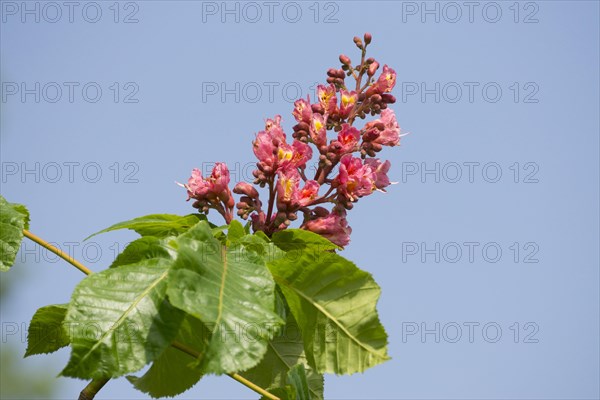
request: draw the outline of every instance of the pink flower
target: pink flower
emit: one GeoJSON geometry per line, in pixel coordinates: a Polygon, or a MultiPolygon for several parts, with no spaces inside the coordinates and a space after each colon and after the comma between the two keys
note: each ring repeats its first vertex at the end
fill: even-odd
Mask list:
{"type": "Polygon", "coordinates": [[[385,65],[384,66],[382,73],[376,82],[368,88],[366,92],[366,96],[368,97],[374,94],[380,94],[387,93],[391,92],[394,87],[396,83],[396,72],[392,69],[385,65]]]}
{"type": "Polygon", "coordinates": [[[327,144],[327,134],[326,130],[327,116],[322,114],[313,114],[310,125],[310,134],[311,138],[318,148],[327,144]]]}
{"type": "Polygon", "coordinates": [[[346,218],[346,214],[345,210],[330,212],[327,216],[321,217],[307,221],[300,228],[311,231],[320,235],[326,238],[338,246],[343,247],[347,245],[350,241],[350,235],[352,231],[351,227],[349,227],[346,218]]]}
{"type": "Polygon", "coordinates": [[[199,169],[192,169],[192,174],[186,185],[180,185],[187,189],[188,195],[188,199],[193,198],[199,200],[203,200],[209,198],[220,198],[226,202],[229,198],[230,191],[228,187],[230,180],[229,170],[226,164],[224,163],[217,162],[213,168],[211,175],[204,179],[199,169]]]}
{"type": "Polygon", "coordinates": [[[299,204],[303,207],[309,205],[318,197],[318,193],[320,186],[316,181],[312,180],[308,180],[305,184],[304,188],[300,190],[299,195],[299,204]]]}
{"type": "Polygon", "coordinates": [[[375,184],[376,188],[382,191],[385,191],[384,188],[390,185],[390,181],[387,175],[391,165],[389,159],[382,163],[380,159],[374,158],[369,158],[365,160],[365,164],[369,166],[375,175],[375,184]]]}
{"type": "Polygon", "coordinates": [[[278,172],[277,189],[277,206],[279,210],[285,210],[294,209],[299,206],[299,184],[301,177],[297,170],[292,168],[278,172]]]}
{"type": "Polygon", "coordinates": [[[301,99],[297,100],[294,104],[294,109],[292,113],[295,118],[297,122],[304,122],[308,124],[310,123],[313,114],[310,102],[310,98],[305,99],[301,99]]]}
{"type": "Polygon", "coordinates": [[[201,172],[197,169],[192,169],[192,174],[186,185],[179,185],[186,188],[188,193],[188,200],[192,198],[196,199],[193,206],[203,212],[208,212],[210,208],[216,209],[225,219],[228,224],[233,217],[232,212],[235,203],[231,191],[228,186],[230,181],[230,176],[227,164],[218,162],[213,168],[211,175],[207,178],[203,178],[201,172]]]}
{"type": "Polygon", "coordinates": [[[378,138],[373,141],[382,145],[391,146],[398,146],[400,142],[400,128],[393,110],[387,108],[382,111],[381,116],[381,121],[384,125],[384,130],[380,134],[378,138]]]}
{"type": "Polygon", "coordinates": [[[386,65],[384,65],[382,73],[375,84],[381,89],[381,93],[387,93],[391,92],[394,87],[396,83],[396,72],[391,68],[386,65]]]}
{"type": "Polygon", "coordinates": [[[322,85],[318,85],[317,90],[317,95],[319,102],[325,113],[332,114],[337,113],[337,100],[335,87],[332,85],[326,86],[322,85]]]}
{"type": "Polygon", "coordinates": [[[308,144],[295,140],[291,146],[284,143],[279,147],[277,157],[278,155],[278,170],[282,170],[290,168],[303,168],[306,166],[306,162],[312,158],[312,150],[308,144]]]}
{"type": "MultiPolygon", "coordinates": [[[[282,117],[280,115],[276,115],[274,119],[267,119],[265,123],[265,129],[268,133],[269,132],[275,128],[277,128],[281,129],[281,121],[282,117]]],[[[280,132],[283,133],[283,131],[280,132]]]]}
{"type": "Polygon", "coordinates": [[[199,169],[195,168],[192,171],[191,177],[188,179],[188,183],[184,185],[178,184],[187,189],[188,196],[188,200],[192,198],[204,198],[211,190],[211,186],[210,182],[204,179],[199,169]]]}
{"type": "Polygon", "coordinates": [[[347,118],[356,103],[358,99],[358,94],[354,91],[341,90],[340,109],[340,116],[343,118],[347,118]]]}
{"type": "Polygon", "coordinates": [[[262,131],[257,134],[256,138],[253,142],[253,150],[255,155],[261,163],[271,166],[273,166],[275,162],[276,147],[273,143],[273,135],[266,131],[262,131]]]}
{"type": "Polygon", "coordinates": [[[363,129],[364,134],[362,139],[366,142],[370,142],[377,143],[381,145],[392,146],[398,146],[400,142],[400,128],[395,116],[394,110],[388,109],[384,109],[381,113],[381,118],[367,123],[363,129]]]}
{"type": "Polygon", "coordinates": [[[264,174],[262,180],[266,176],[273,175],[279,170],[291,167],[296,168],[304,168],[306,163],[312,156],[312,150],[308,145],[295,139],[291,146],[286,143],[286,136],[280,124],[281,116],[276,116],[274,120],[270,119],[267,120],[265,130],[258,133],[253,143],[253,151],[259,161],[258,165],[260,174],[264,174]]]}
{"type": "Polygon", "coordinates": [[[355,158],[350,153],[342,157],[340,161],[339,174],[334,180],[337,185],[338,194],[344,197],[350,201],[355,201],[359,198],[372,193],[376,188],[375,183],[376,177],[373,171],[369,165],[363,164],[360,158],[355,158]]]}
{"type": "Polygon", "coordinates": [[[340,155],[353,152],[358,149],[358,142],[360,138],[360,131],[352,126],[348,124],[343,124],[341,130],[338,134],[338,138],[336,144],[339,143],[336,153],[340,155]]]}
{"type": "Polygon", "coordinates": [[[252,227],[254,232],[261,231],[265,229],[266,215],[264,212],[260,211],[260,212],[251,213],[250,218],[252,222],[252,227]]]}
{"type": "MultiPolygon", "coordinates": [[[[228,168],[225,163],[217,162],[213,168],[211,175],[208,179],[212,184],[212,188],[211,190],[221,198],[226,199],[221,196],[226,194],[230,191],[228,187],[230,180],[230,176],[228,168]]],[[[225,197],[228,198],[228,196],[225,197]]]]}

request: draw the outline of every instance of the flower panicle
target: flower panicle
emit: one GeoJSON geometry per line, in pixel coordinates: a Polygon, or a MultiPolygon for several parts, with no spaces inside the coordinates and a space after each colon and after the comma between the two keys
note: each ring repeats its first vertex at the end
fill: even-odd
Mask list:
{"type": "Polygon", "coordinates": [[[296,100],[291,114],[295,122],[290,140],[281,125],[283,118],[279,115],[265,121],[265,129],[257,133],[252,143],[252,149],[258,161],[253,172],[254,183],[238,182],[232,191],[241,197],[236,204],[228,187],[230,178],[226,163],[216,163],[210,176],[204,178],[198,169],[194,169],[185,187],[188,193],[188,199],[195,199],[193,206],[205,214],[212,208],[223,215],[227,223],[231,222],[234,206],[239,217],[250,221],[254,231],[262,231],[268,235],[287,228],[301,215],[303,219],[299,227],[321,235],[342,248],[349,243],[352,230],[347,221],[347,211],[352,209],[354,203],[376,191],[383,191],[391,184],[388,174],[392,163],[375,157],[383,148],[399,146],[402,135],[394,111],[387,107],[397,101],[391,93],[396,83],[396,72],[384,63],[382,70],[377,60],[366,57],[367,47],[372,41],[372,34],[366,33],[362,38],[354,37],[354,43],[361,51],[360,63],[356,64],[345,54],[339,56],[341,68],[330,68],[327,72],[326,84],[317,85],[315,100],[311,101],[310,96],[296,100]],[[318,154],[314,176],[307,177],[307,166],[314,154],[318,154]],[[264,204],[261,200],[257,187],[268,188],[268,198],[264,204]],[[369,116],[377,117],[360,127],[356,126],[358,121],[369,116]],[[332,204],[331,211],[326,208],[326,204],[332,204]]]}

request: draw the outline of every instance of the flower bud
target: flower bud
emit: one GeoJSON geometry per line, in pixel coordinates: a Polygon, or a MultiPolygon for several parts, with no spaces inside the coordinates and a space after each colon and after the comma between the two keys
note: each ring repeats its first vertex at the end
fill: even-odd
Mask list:
{"type": "Polygon", "coordinates": [[[344,65],[350,65],[351,63],[351,61],[349,57],[343,54],[339,56],[339,59],[343,66],[344,65]]]}
{"type": "Polygon", "coordinates": [[[383,102],[387,104],[394,104],[396,101],[396,97],[391,94],[387,93],[383,93],[381,96],[383,102]]]}
{"type": "Polygon", "coordinates": [[[358,36],[355,36],[353,40],[357,47],[362,50],[363,46],[363,44],[361,40],[358,36]]]}
{"type": "Polygon", "coordinates": [[[367,72],[368,76],[374,76],[379,67],[379,63],[378,62],[374,60],[369,66],[367,72]]]}
{"type": "Polygon", "coordinates": [[[295,131],[307,131],[311,128],[310,127],[307,123],[303,121],[294,126],[293,129],[295,131]]]}
{"type": "Polygon", "coordinates": [[[316,217],[324,217],[328,215],[329,213],[329,211],[323,207],[319,206],[316,206],[312,211],[316,217]]]}
{"type": "Polygon", "coordinates": [[[367,45],[371,43],[372,39],[372,35],[368,32],[364,34],[364,40],[367,45]]]}
{"type": "Polygon", "coordinates": [[[371,96],[370,99],[373,103],[378,103],[382,101],[382,97],[378,94],[375,94],[371,96]]]}
{"type": "Polygon", "coordinates": [[[249,197],[249,198],[254,199],[258,198],[258,193],[254,187],[248,183],[246,182],[238,182],[233,189],[233,192],[237,194],[243,194],[249,197]]]}
{"type": "Polygon", "coordinates": [[[324,110],[323,106],[320,105],[322,104],[312,104],[311,107],[313,112],[315,113],[324,114],[324,110]]]}
{"type": "Polygon", "coordinates": [[[333,211],[329,214],[326,209],[323,213],[319,209],[319,214],[324,214],[304,222],[300,229],[305,229],[321,235],[341,247],[346,246],[350,241],[350,235],[352,230],[348,225],[345,212],[333,211]]]}

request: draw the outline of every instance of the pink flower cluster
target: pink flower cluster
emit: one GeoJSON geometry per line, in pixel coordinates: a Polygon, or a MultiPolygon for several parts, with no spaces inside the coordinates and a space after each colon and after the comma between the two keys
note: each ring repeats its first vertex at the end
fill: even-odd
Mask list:
{"type": "Polygon", "coordinates": [[[203,212],[207,214],[210,208],[216,209],[225,219],[229,223],[233,218],[233,209],[235,201],[229,188],[230,176],[227,164],[218,162],[215,165],[210,176],[204,179],[199,169],[193,169],[187,184],[178,184],[188,190],[188,200],[195,199],[193,206],[203,212]]]}
{"type": "Polygon", "coordinates": [[[366,57],[366,49],[372,39],[370,33],[365,33],[363,40],[355,36],[354,42],[361,51],[361,61],[355,66],[345,54],[340,56],[341,68],[328,70],[327,85],[318,85],[314,104],[309,98],[296,100],[292,114],[296,121],[290,142],[281,125],[281,116],[266,120],[265,129],[257,134],[253,144],[253,151],[258,160],[254,184],[269,190],[265,208],[254,185],[242,181],[235,186],[233,192],[242,196],[235,205],[229,187],[229,173],[225,164],[217,163],[209,177],[203,178],[197,169],[185,186],[189,197],[195,199],[194,206],[204,213],[213,208],[223,215],[228,224],[232,220],[234,204],[241,218],[250,220],[254,231],[262,231],[268,235],[287,228],[301,213],[304,219],[299,227],[320,234],[343,248],[349,243],[351,231],[346,219],[347,211],[353,207],[353,203],[377,190],[383,191],[391,184],[387,174],[391,163],[374,157],[385,146],[398,146],[402,135],[395,114],[388,106],[396,101],[390,93],[396,84],[396,72],[385,64],[379,76],[375,78],[380,65],[375,59],[366,57]],[[364,119],[369,115],[379,117],[358,128],[354,126],[357,119],[364,119]],[[306,166],[313,158],[313,153],[319,153],[318,160],[312,170],[306,166]],[[331,210],[324,208],[324,204],[333,204],[331,210]],[[347,86],[347,77],[353,81],[347,86]],[[329,138],[330,130],[335,137],[329,138]]]}

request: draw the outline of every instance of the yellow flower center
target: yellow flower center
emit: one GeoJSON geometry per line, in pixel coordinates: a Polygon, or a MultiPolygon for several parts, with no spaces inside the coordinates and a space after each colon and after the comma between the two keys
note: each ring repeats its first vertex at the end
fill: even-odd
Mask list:
{"type": "Polygon", "coordinates": [[[343,95],[342,98],[342,103],[344,106],[348,106],[350,104],[354,104],[355,102],[355,98],[352,96],[343,95]]]}
{"type": "Polygon", "coordinates": [[[323,123],[319,120],[317,120],[315,119],[313,124],[315,131],[320,131],[323,127],[323,123]]]}
{"type": "Polygon", "coordinates": [[[288,161],[292,159],[293,153],[292,151],[287,151],[282,148],[279,148],[278,151],[278,159],[281,161],[288,161]]]}

